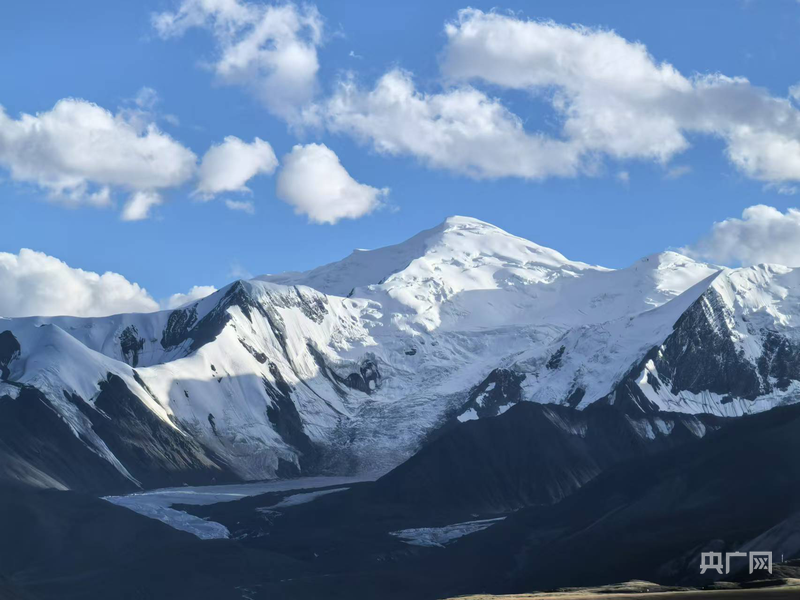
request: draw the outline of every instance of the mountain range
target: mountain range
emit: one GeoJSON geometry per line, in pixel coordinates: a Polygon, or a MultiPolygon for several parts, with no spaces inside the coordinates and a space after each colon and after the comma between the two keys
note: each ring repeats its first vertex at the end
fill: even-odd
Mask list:
{"type": "Polygon", "coordinates": [[[381,474],[389,471],[459,423],[496,416],[523,401],[552,407],[541,414],[560,427],[579,431],[593,427],[591,418],[561,416],[562,409],[613,408],[641,441],[660,443],[684,430],[699,439],[727,418],[762,412],[800,399],[800,271],[775,264],[729,269],[703,263],[670,251],[649,256],[624,269],[614,270],[579,262],[474,218],[452,217],[402,243],[370,251],[357,250],[344,259],[306,272],[263,276],[235,282],[209,296],[175,310],[97,318],[47,317],[0,319],[0,480],[53,488],[108,493],[171,485],[219,483],[313,474],[381,474]]]}

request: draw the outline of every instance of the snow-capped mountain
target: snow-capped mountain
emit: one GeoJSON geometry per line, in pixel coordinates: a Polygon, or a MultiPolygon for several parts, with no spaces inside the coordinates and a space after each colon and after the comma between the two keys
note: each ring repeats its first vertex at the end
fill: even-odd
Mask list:
{"type": "MultiPolygon", "coordinates": [[[[173,311],[94,318],[0,319],[0,450],[4,477],[59,487],[87,487],[93,473],[102,473],[100,488],[126,488],[196,481],[267,478],[301,472],[382,472],[402,461],[432,432],[449,423],[496,415],[520,400],[584,407],[599,401],[633,414],[665,410],[733,416],[794,401],[800,386],[798,304],[800,275],[789,268],[765,265],[744,269],[722,269],[670,252],[649,256],[624,269],[613,270],[581,263],[476,219],[454,217],[400,244],[370,251],[359,250],[342,260],[307,272],[265,276],[236,282],[202,300],[173,311]]],[[[643,427],[643,436],[669,435],[669,431],[643,427]]]]}

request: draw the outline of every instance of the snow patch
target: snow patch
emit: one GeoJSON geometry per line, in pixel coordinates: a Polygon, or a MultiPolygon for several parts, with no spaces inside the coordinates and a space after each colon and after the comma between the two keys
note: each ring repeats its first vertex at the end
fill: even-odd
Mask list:
{"type": "Polygon", "coordinates": [[[585,422],[568,422],[562,418],[562,416],[556,412],[545,407],[543,413],[548,420],[559,428],[567,433],[578,436],[582,438],[586,436],[587,430],[587,426],[585,422]]]}
{"type": "Polygon", "coordinates": [[[701,438],[705,436],[707,429],[704,423],[695,417],[690,419],[685,420],[684,423],[691,433],[697,437],[701,438]]]}
{"type": "Polygon", "coordinates": [[[345,491],[349,489],[348,487],[341,487],[343,488],[338,488],[291,495],[285,498],[278,503],[267,508],[272,509],[285,508],[309,503],[320,497],[333,493],[345,491]]]}
{"type": "Polygon", "coordinates": [[[668,421],[660,417],[657,416],[653,418],[653,422],[658,430],[664,435],[670,435],[674,428],[675,422],[671,420],[668,421]]]}
{"type": "Polygon", "coordinates": [[[656,438],[656,435],[650,422],[646,419],[634,419],[627,415],[626,414],[626,419],[639,437],[652,440],[656,438]]]}
{"type": "Polygon", "coordinates": [[[397,537],[407,544],[428,547],[443,547],[464,536],[481,531],[505,519],[505,517],[488,519],[465,522],[436,528],[415,528],[390,532],[390,535],[397,537]]]}
{"type": "MultiPolygon", "coordinates": [[[[191,533],[202,539],[228,538],[230,533],[223,525],[171,508],[173,504],[204,505],[235,501],[250,496],[273,492],[289,491],[374,480],[374,477],[313,477],[241,484],[171,488],[166,488],[120,496],[110,496],[103,499],[148,517],[159,520],[174,528],[191,533]]],[[[344,491],[346,487],[290,496],[278,504],[284,507],[309,502],[322,495],[333,492],[344,491]]]]}
{"type": "Polygon", "coordinates": [[[13,399],[17,399],[20,393],[20,388],[17,386],[3,382],[0,382],[0,397],[7,396],[13,399]]]}
{"type": "Polygon", "coordinates": [[[230,533],[224,525],[211,521],[153,502],[143,502],[138,498],[127,496],[120,497],[107,497],[106,500],[117,505],[122,506],[147,517],[158,520],[178,530],[189,532],[201,539],[222,539],[230,537],[230,533]]]}
{"type": "Polygon", "coordinates": [[[457,417],[457,418],[461,423],[472,420],[477,420],[479,417],[475,409],[471,408],[457,417]]]}

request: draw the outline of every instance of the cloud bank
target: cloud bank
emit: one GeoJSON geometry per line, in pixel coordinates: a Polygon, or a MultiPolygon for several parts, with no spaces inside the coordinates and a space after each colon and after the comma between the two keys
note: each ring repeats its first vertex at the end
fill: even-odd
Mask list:
{"type": "Polygon", "coordinates": [[[102,274],[72,268],[62,261],[46,254],[23,248],[18,254],[0,253],[0,315],[5,317],[70,315],[77,316],[103,316],[125,312],[150,312],[158,310],[159,306],[142,287],[129,281],[120,274],[109,272],[102,274]]]}
{"type": "Polygon", "coordinates": [[[747,177],[770,184],[800,181],[800,112],[789,96],[796,100],[797,88],[779,98],[741,78],[718,74],[685,76],[669,63],[657,61],[642,43],[628,41],[612,31],[517,18],[513,15],[465,8],[445,26],[446,42],[441,63],[442,89],[432,94],[418,89],[410,72],[392,68],[372,86],[365,86],[351,74],[343,79],[329,97],[304,108],[304,122],[352,137],[382,154],[415,157],[425,165],[478,178],[518,177],[532,180],[597,174],[603,170],[603,159],[650,161],[665,165],[690,147],[688,136],[698,134],[720,138],[730,164],[747,177]],[[498,99],[479,89],[479,85],[494,90],[527,92],[532,101],[543,102],[551,108],[550,126],[538,132],[527,126],[498,99]]]}
{"type": "Polygon", "coordinates": [[[750,265],[764,263],[775,263],[793,267],[800,267],[800,210],[791,207],[784,213],[773,207],[764,205],[756,205],[745,209],[741,218],[730,218],[714,224],[709,234],[696,244],[683,249],[684,253],[723,264],[733,264],[750,265]]]}
{"type": "Polygon", "coordinates": [[[153,299],[146,289],[115,272],[98,273],[75,268],[52,256],[29,249],[21,249],[18,254],[0,252],[0,317],[59,316],[97,317],[123,313],[140,313],[175,308],[200,299],[216,291],[214,286],[194,286],[186,293],[175,294],[160,302],[153,299]]]}

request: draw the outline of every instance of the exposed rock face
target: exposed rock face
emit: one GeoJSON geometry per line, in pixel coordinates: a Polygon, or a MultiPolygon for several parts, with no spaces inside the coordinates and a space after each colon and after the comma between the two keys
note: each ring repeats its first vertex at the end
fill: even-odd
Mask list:
{"type": "Polygon", "coordinates": [[[267,415],[275,430],[285,442],[300,451],[299,464],[285,462],[280,465],[280,476],[297,475],[303,472],[313,472],[319,458],[319,451],[314,443],[305,432],[301,418],[291,397],[292,387],[284,380],[276,364],[270,363],[270,371],[273,376],[274,384],[265,377],[263,381],[265,388],[273,403],[267,407],[267,415]]]}
{"type": "Polygon", "coordinates": [[[792,330],[779,330],[754,327],[744,315],[737,315],[734,307],[727,303],[718,289],[710,287],[677,320],[671,334],[658,346],[651,349],[627,374],[603,401],[631,411],[655,412],[662,408],[659,398],[679,404],[682,397],[705,397],[707,402],[717,402],[720,409],[735,402],[746,411],[760,399],[771,396],[786,402],[794,402],[797,395],[789,389],[800,380],[800,347],[792,330]]]}
{"type": "Polygon", "coordinates": [[[800,346],[794,341],[772,331],[766,331],[763,338],[762,354],[758,362],[758,371],[761,381],[760,393],[764,394],[773,392],[777,390],[782,392],[787,390],[793,381],[800,381],[800,346]]]}
{"type": "Polygon", "coordinates": [[[752,400],[766,391],[762,389],[762,382],[755,366],[745,359],[743,350],[737,347],[734,341],[732,323],[734,316],[717,291],[712,288],[705,292],[677,321],[673,332],[653,358],[658,373],[663,376],[661,380],[668,383],[673,393],[685,390],[695,393],[707,391],[723,395],[730,395],[752,400]]]}
{"type": "Polygon", "coordinates": [[[123,330],[120,336],[120,344],[122,353],[126,360],[132,367],[137,367],[139,360],[139,353],[143,350],[145,341],[144,338],[139,337],[138,329],[134,325],[130,325],[123,330]]]}
{"type": "Polygon", "coordinates": [[[161,344],[165,349],[169,349],[178,346],[191,337],[191,331],[197,321],[197,307],[193,306],[188,308],[175,310],[170,314],[169,319],[161,337],[161,344]]]}
{"type": "Polygon", "coordinates": [[[495,416],[502,413],[513,405],[523,400],[522,383],[527,375],[507,369],[495,369],[477,386],[472,390],[467,401],[459,412],[459,420],[468,420],[472,418],[479,418],[495,416]]]}
{"type": "Polygon", "coordinates": [[[0,380],[7,380],[9,376],[10,372],[8,367],[12,360],[19,356],[21,349],[19,342],[14,336],[12,332],[7,330],[0,333],[0,380]]]}

